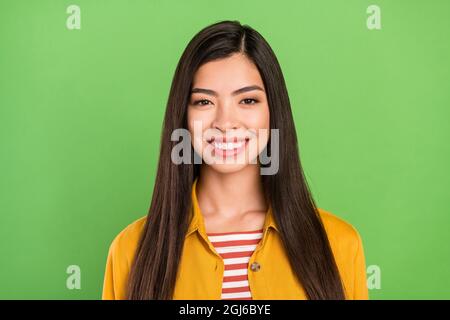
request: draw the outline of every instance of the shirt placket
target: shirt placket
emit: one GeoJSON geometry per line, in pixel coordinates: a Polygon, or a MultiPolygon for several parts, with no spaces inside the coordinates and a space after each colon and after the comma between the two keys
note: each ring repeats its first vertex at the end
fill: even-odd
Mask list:
{"type": "Polygon", "coordinates": [[[262,252],[268,237],[269,231],[269,227],[266,227],[263,233],[263,236],[261,240],[258,244],[254,251],[249,260],[248,271],[248,280],[253,299],[263,299],[263,296],[267,296],[266,291],[265,280],[264,275],[265,273],[263,269],[264,267],[261,262],[262,252]]]}

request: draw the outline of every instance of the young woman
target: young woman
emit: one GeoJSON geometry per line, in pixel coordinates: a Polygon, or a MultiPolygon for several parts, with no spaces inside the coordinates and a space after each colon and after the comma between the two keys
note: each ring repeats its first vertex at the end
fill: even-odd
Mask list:
{"type": "Polygon", "coordinates": [[[209,26],[198,33],[187,46],[176,69],[168,101],[163,127],[159,162],[152,200],[148,215],[130,224],[112,241],[107,261],[103,292],[103,299],[368,299],[364,254],[361,239],[357,231],[348,223],[315,205],[301,167],[294,124],[287,90],[280,66],[270,46],[257,31],[236,21],[224,21],[209,26]],[[172,135],[178,129],[184,129],[190,133],[189,150],[184,149],[182,156],[192,160],[179,163],[173,156],[177,144],[172,135]],[[266,151],[275,165],[263,175],[262,170],[268,167],[259,158],[266,151]],[[197,155],[202,161],[194,161],[197,155]]]}

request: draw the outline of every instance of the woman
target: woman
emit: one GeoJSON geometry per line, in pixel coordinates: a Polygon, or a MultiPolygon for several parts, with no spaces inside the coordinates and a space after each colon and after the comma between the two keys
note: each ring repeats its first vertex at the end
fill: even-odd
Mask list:
{"type": "Polygon", "coordinates": [[[309,191],[300,163],[295,129],[287,90],[280,66],[270,46],[258,32],[235,21],[224,21],[204,28],[190,41],[177,66],[170,92],[163,127],[159,162],[152,200],[148,215],[129,225],[112,241],[107,261],[103,292],[103,299],[367,299],[365,263],[361,239],[358,233],[350,224],[322,209],[317,209],[309,191]],[[189,148],[179,154],[185,161],[181,162],[176,158],[177,142],[173,134],[181,129],[190,132],[189,148]],[[267,152],[271,157],[271,164],[263,163],[260,156],[267,152]]]}

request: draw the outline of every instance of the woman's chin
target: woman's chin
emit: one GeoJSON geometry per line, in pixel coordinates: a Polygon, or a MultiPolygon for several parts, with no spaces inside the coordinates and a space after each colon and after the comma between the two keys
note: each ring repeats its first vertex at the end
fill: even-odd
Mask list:
{"type": "Polygon", "coordinates": [[[252,164],[244,163],[228,163],[224,162],[226,163],[216,163],[208,165],[208,167],[217,172],[225,174],[233,173],[238,172],[251,165],[252,164]]]}

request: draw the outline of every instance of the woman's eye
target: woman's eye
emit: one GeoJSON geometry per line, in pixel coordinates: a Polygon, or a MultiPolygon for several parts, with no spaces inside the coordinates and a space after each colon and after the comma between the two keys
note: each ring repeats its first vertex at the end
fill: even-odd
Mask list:
{"type": "MultiPolygon", "coordinates": [[[[201,99],[193,102],[194,105],[201,106],[207,106],[212,101],[205,99],[201,99]]],[[[255,99],[251,98],[247,98],[242,100],[243,103],[248,105],[249,104],[256,104],[258,101],[255,99]]]]}
{"type": "Polygon", "coordinates": [[[254,104],[258,102],[257,100],[250,98],[248,98],[246,99],[241,100],[246,102],[243,104],[254,104]]]}
{"type": "Polygon", "coordinates": [[[194,103],[192,104],[197,105],[204,106],[208,104],[206,103],[211,101],[205,99],[201,99],[201,100],[194,101],[194,103]]]}

